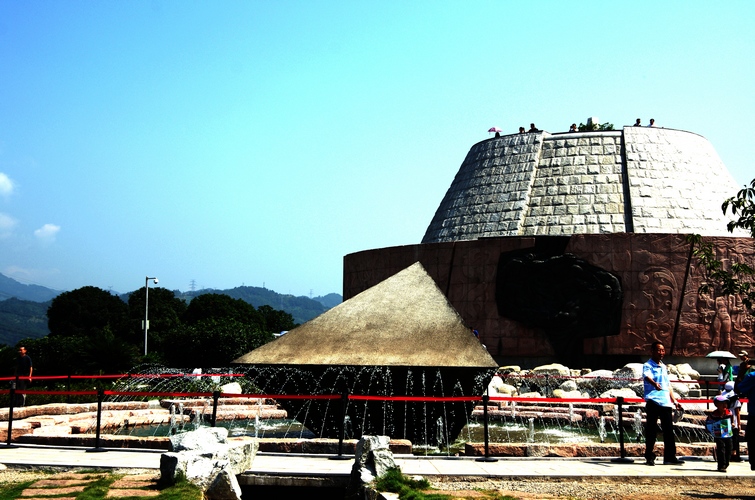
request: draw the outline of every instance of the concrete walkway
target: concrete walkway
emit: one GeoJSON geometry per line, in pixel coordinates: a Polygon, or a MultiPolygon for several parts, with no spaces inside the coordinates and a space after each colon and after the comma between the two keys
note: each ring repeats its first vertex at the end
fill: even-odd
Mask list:
{"type": "MultiPolygon", "coordinates": [[[[494,462],[479,461],[472,457],[424,457],[397,455],[395,459],[403,472],[410,475],[441,476],[449,478],[478,477],[505,479],[529,478],[622,477],[653,478],[676,477],[737,477],[755,479],[755,471],[751,471],[748,462],[732,463],[727,473],[716,472],[716,462],[710,457],[685,457],[686,463],[680,466],[665,466],[658,463],[653,467],[647,467],[642,459],[636,459],[631,463],[618,463],[606,458],[500,458],[494,462]]],[[[23,444],[9,447],[0,444],[0,463],[10,466],[35,467],[66,467],[152,469],[159,469],[161,450],[111,449],[104,451],[89,451],[85,448],[32,445],[23,444]]],[[[326,455],[314,455],[258,453],[251,468],[243,475],[255,476],[290,477],[318,476],[335,478],[349,476],[354,459],[336,460],[326,455]]]]}

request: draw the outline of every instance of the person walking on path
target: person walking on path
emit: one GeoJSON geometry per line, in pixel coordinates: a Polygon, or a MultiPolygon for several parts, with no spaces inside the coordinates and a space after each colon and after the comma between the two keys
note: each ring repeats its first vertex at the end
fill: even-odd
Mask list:
{"type": "Polygon", "coordinates": [[[723,393],[722,394],[729,402],[729,409],[732,414],[731,422],[732,424],[732,449],[730,461],[733,462],[741,462],[740,449],[741,409],[742,404],[735,395],[734,387],[735,385],[734,381],[730,381],[725,384],[723,393]]]}
{"type": "Polygon", "coordinates": [[[673,429],[673,409],[681,406],[676,400],[670,386],[668,371],[662,360],[665,354],[665,348],[662,342],[656,341],[651,346],[651,358],[643,366],[643,380],[646,417],[645,433],[646,437],[646,448],[645,453],[646,465],[654,466],[656,457],[654,449],[658,431],[658,419],[660,419],[663,433],[664,449],[663,465],[680,465],[685,462],[677,457],[673,429]]]}
{"type": "Polygon", "coordinates": [[[706,427],[713,437],[716,447],[715,453],[718,467],[718,472],[726,472],[729,465],[732,449],[732,414],[729,408],[730,402],[727,396],[719,394],[714,399],[715,410],[709,413],[705,423],[706,427]]]}
{"type": "MultiPolygon", "coordinates": [[[[18,390],[25,390],[31,382],[33,369],[32,365],[32,361],[24,346],[20,346],[18,350],[19,356],[16,361],[15,376],[15,388],[18,390]]],[[[22,394],[17,397],[17,406],[24,406],[26,397],[26,395],[22,394]]]]}

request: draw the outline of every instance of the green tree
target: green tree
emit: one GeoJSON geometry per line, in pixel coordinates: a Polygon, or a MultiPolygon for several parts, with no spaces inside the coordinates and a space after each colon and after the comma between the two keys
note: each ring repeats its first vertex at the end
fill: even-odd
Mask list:
{"type": "Polygon", "coordinates": [[[734,196],[726,200],[722,206],[723,213],[726,214],[730,208],[733,216],[737,216],[737,219],[728,223],[727,228],[729,232],[733,232],[737,228],[743,229],[749,232],[751,236],[755,238],[755,178],[750,183],[749,188],[747,185],[734,196]]]}
{"type": "MultiPolygon", "coordinates": [[[[712,242],[703,240],[700,234],[689,235],[687,239],[693,246],[693,255],[698,258],[705,279],[698,290],[702,293],[712,293],[714,289],[724,295],[738,295],[747,309],[752,315],[755,302],[755,289],[752,284],[755,277],[755,269],[744,263],[734,262],[727,266],[717,257],[712,242]]],[[[722,208],[724,215],[730,211],[737,218],[727,224],[728,231],[733,233],[735,229],[743,229],[749,232],[751,236],[755,238],[755,178],[748,187],[746,186],[734,196],[724,201],[722,208]]]]}
{"type": "MultiPolygon", "coordinates": [[[[97,334],[88,337],[80,336],[57,337],[49,336],[38,339],[25,339],[17,344],[27,346],[28,354],[32,357],[35,375],[65,375],[70,374],[89,375],[101,373],[117,373],[127,371],[139,363],[139,352],[137,347],[116,336],[109,327],[105,327],[102,331],[97,334]]],[[[13,365],[9,367],[12,373],[13,365]]]]}
{"type": "MultiPolygon", "coordinates": [[[[181,324],[181,319],[187,308],[186,302],[176,297],[173,291],[160,287],[149,288],[148,306],[149,332],[150,338],[169,331],[181,324]]],[[[128,305],[128,313],[131,320],[131,333],[130,340],[137,344],[143,341],[143,322],[145,314],[145,286],[129,294],[128,305]]]]}
{"type": "Polygon", "coordinates": [[[121,299],[102,289],[91,286],[86,286],[69,292],[62,293],[53,300],[47,312],[49,332],[52,337],[64,336],[71,337],[92,337],[100,333],[104,328],[109,327],[114,334],[121,335],[127,331],[128,307],[121,299]]]}
{"type": "Polygon", "coordinates": [[[268,305],[263,305],[258,308],[258,310],[264,321],[264,331],[272,333],[279,333],[283,331],[288,331],[296,326],[292,315],[284,311],[274,309],[268,305]]]}
{"type": "Polygon", "coordinates": [[[79,336],[50,336],[37,339],[25,339],[17,344],[17,346],[24,345],[33,361],[34,375],[45,375],[92,374],[88,365],[88,358],[85,354],[87,344],[91,341],[91,337],[79,336]]]}
{"type": "Polygon", "coordinates": [[[247,324],[231,318],[207,318],[190,325],[175,328],[162,337],[162,351],[167,364],[174,367],[189,368],[200,367],[204,368],[229,366],[231,361],[273,339],[273,336],[254,325],[247,324]]]}
{"type": "Polygon", "coordinates": [[[578,127],[578,132],[591,131],[610,131],[614,130],[614,124],[606,122],[602,124],[595,124],[597,123],[587,124],[581,123],[578,127]]]}
{"type": "Polygon", "coordinates": [[[224,294],[219,294],[210,293],[203,294],[191,300],[183,316],[183,323],[186,325],[192,325],[207,319],[232,319],[248,325],[253,325],[260,329],[263,329],[264,323],[262,316],[252,305],[241,299],[236,299],[224,294]]]}

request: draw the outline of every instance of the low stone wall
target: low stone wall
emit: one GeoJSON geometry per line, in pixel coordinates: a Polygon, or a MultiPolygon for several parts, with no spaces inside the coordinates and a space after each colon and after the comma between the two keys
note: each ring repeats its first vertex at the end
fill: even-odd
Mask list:
{"type": "MultiPolygon", "coordinates": [[[[29,444],[57,446],[75,446],[79,447],[92,448],[96,447],[96,435],[92,434],[72,435],[40,435],[26,434],[17,436],[14,427],[13,438],[14,442],[29,444]]],[[[170,450],[170,441],[168,437],[147,437],[121,436],[102,434],[100,437],[100,447],[105,448],[130,448],[145,449],[170,450]]]]}
{"type": "MultiPolygon", "coordinates": [[[[324,454],[338,454],[339,440],[325,438],[319,439],[293,439],[259,438],[259,452],[289,453],[324,454]]],[[[412,454],[412,442],[402,439],[391,439],[388,446],[393,454],[412,454]]],[[[343,446],[342,453],[347,454],[354,454],[358,440],[351,439],[343,441],[343,446]]]]}
{"type": "MultiPolygon", "coordinates": [[[[76,435],[78,441],[89,443],[81,446],[92,446],[97,422],[97,403],[83,404],[69,404],[57,403],[53,404],[14,408],[12,430],[12,439],[27,442],[57,444],[62,440],[69,440],[76,435]]],[[[114,447],[154,447],[162,450],[163,445],[151,446],[149,438],[134,438],[130,436],[115,436],[106,433],[123,428],[146,425],[165,425],[174,421],[178,427],[200,419],[208,422],[212,415],[212,406],[208,410],[196,400],[187,401],[182,414],[171,413],[170,405],[164,406],[148,402],[103,403],[100,422],[101,438],[110,440],[114,447]],[[143,441],[144,445],[135,444],[143,441]]],[[[272,404],[255,404],[247,398],[236,398],[234,402],[226,401],[219,406],[215,418],[220,421],[241,420],[257,417],[264,419],[282,419],[287,417],[287,412],[272,404]]],[[[8,417],[8,408],[0,408],[0,442],[7,441],[8,417]]]]}
{"type": "MultiPolygon", "coordinates": [[[[488,455],[494,457],[550,457],[573,458],[600,457],[618,457],[622,455],[618,444],[599,443],[585,444],[553,444],[531,443],[489,443],[488,448],[488,455]]],[[[676,454],[681,457],[699,457],[716,456],[716,445],[712,443],[676,443],[676,454]]],[[[645,443],[624,443],[624,450],[627,457],[644,457],[645,451],[645,443]]],[[[485,456],[485,443],[467,443],[464,448],[464,454],[468,456],[485,456]]],[[[657,456],[663,456],[663,443],[656,443],[655,448],[657,456]]],[[[742,443],[740,453],[747,455],[747,446],[742,443]]]]}
{"type": "MultiPolygon", "coordinates": [[[[488,455],[498,457],[550,457],[573,458],[598,457],[620,457],[620,445],[615,443],[571,444],[512,443],[489,443],[488,450],[488,455]]],[[[690,444],[676,443],[677,456],[715,456],[715,443],[694,443],[690,444]]],[[[645,443],[625,443],[626,457],[644,457],[645,443]]],[[[466,443],[465,448],[465,456],[485,456],[485,450],[484,443],[466,443]]],[[[656,443],[656,454],[662,457],[663,449],[663,443],[656,443]]],[[[742,454],[747,454],[746,445],[740,444],[742,454]]]]}

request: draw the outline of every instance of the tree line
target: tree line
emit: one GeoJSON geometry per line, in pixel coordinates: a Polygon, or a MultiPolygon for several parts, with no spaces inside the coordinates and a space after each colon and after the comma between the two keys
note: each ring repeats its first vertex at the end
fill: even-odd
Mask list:
{"type": "MultiPolygon", "coordinates": [[[[148,354],[144,356],[144,341],[145,287],[130,293],[127,302],[109,292],[93,286],[87,286],[57,295],[47,310],[49,335],[38,339],[26,339],[16,344],[25,346],[33,359],[35,375],[124,373],[143,363],[158,364],[177,368],[226,367],[234,359],[272,340],[275,334],[296,327],[292,314],[264,305],[257,308],[243,300],[220,294],[202,294],[187,302],[176,297],[172,291],[159,287],[149,288],[149,307],[148,354]]],[[[4,346],[0,351],[4,366],[14,367],[16,348],[4,346]]]]}

